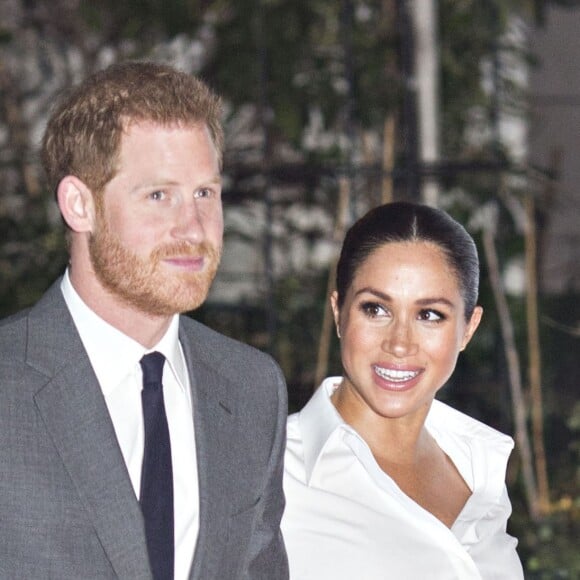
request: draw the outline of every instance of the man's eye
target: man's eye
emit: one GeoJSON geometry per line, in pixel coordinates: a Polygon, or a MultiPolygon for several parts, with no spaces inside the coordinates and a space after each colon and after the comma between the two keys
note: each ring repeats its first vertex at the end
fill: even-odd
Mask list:
{"type": "Polygon", "coordinates": [[[154,200],[155,201],[160,201],[164,199],[165,199],[165,192],[160,190],[159,191],[155,191],[153,192],[149,195],[150,199],[154,200]]]}
{"type": "Polygon", "coordinates": [[[212,189],[206,188],[201,188],[203,189],[199,189],[196,193],[196,197],[201,198],[211,197],[213,193],[212,189]]]}

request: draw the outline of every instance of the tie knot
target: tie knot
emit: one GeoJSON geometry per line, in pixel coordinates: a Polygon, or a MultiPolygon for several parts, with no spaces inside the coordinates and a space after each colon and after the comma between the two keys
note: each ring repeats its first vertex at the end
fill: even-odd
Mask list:
{"type": "Polygon", "coordinates": [[[140,361],[143,373],[143,385],[160,385],[162,382],[163,368],[165,361],[164,355],[158,352],[152,352],[142,357],[140,361]]]}

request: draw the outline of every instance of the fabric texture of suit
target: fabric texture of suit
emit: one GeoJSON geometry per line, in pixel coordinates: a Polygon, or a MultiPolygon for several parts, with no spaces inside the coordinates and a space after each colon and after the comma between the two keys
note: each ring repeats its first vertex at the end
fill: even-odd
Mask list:
{"type": "MultiPolygon", "coordinates": [[[[0,579],[81,579],[114,578],[146,580],[150,578],[142,515],[114,431],[102,392],[63,298],[58,280],[35,306],[1,322],[0,331],[0,579]]],[[[199,480],[200,530],[190,579],[215,580],[257,579],[272,580],[288,578],[287,563],[279,523],[283,511],[282,468],[287,401],[285,384],[280,369],[269,356],[219,334],[182,315],[179,332],[191,380],[199,480]]]]}

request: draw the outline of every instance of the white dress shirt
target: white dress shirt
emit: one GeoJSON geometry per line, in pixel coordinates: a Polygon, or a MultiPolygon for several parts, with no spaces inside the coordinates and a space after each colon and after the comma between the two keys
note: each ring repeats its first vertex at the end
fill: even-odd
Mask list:
{"type": "Polygon", "coordinates": [[[523,579],[522,567],[515,550],[517,541],[506,533],[506,523],[511,511],[504,481],[507,461],[514,443],[510,438],[438,401],[434,401],[426,421],[428,431],[453,462],[471,490],[472,494],[451,529],[407,496],[388,475],[380,469],[365,441],[340,416],[329,398],[342,379],[333,376],[325,380],[301,412],[288,418],[284,484],[286,507],[282,522],[282,529],[287,548],[291,580],[500,580],[523,579]]]}
{"type": "Polygon", "coordinates": [[[142,371],[139,362],[143,355],[153,351],[161,352],[166,358],[163,374],[164,399],[170,435],[174,488],[175,559],[175,579],[180,580],[188,578],[196,544],[199,526],[199,496],[192,407],[189,377],[182,349],[178,339],[179,315],[174,316],[167,332],[155,347],[149,350],[104,321],[85,304],[73,287],[67,271],[62,279],[61,290],[101,387],[137,499],[139,494],[144,445],[144,430],[141,399],[142,383],[142,371]]]}

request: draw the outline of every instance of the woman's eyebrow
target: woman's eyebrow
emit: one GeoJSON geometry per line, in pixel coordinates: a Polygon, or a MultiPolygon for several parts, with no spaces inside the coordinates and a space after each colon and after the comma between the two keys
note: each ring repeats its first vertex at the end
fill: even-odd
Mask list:
{"type": "Polygon", "coordinates": [[[456,305],[450,300],[444,297],[435,297],[431,298],[424,298],[416,300],[416,304],[420,305],[427,306],[435,304],[443,304],[447,306],[452,309],[456,309],[456,305]]]}
{"type": "MultiPolygon", "coordinates": [[[[445,305],[451,309],[456,309],[456,304],[447,298],[442,296],[435,297],[428,297],[417,299],[415,303],[421,306],[428,306],[436,304],[441,304],[445,305]]],[[[355,294],[355,296],[366,293],[369,293],[377,297],[386,302],[390,302],[394,299],[390,295],[372,287],[365,287],[358,290],[355,294]]]]}
{"type": "Polygon", "coordinates": [[[368,293],[372,294],[381,299],[385,301],[392,301],[392,297],[389,295],[381,291],[371,287],[366,287],[362,288],[355,292],[355,297],[361,294],[368,293]]]}

